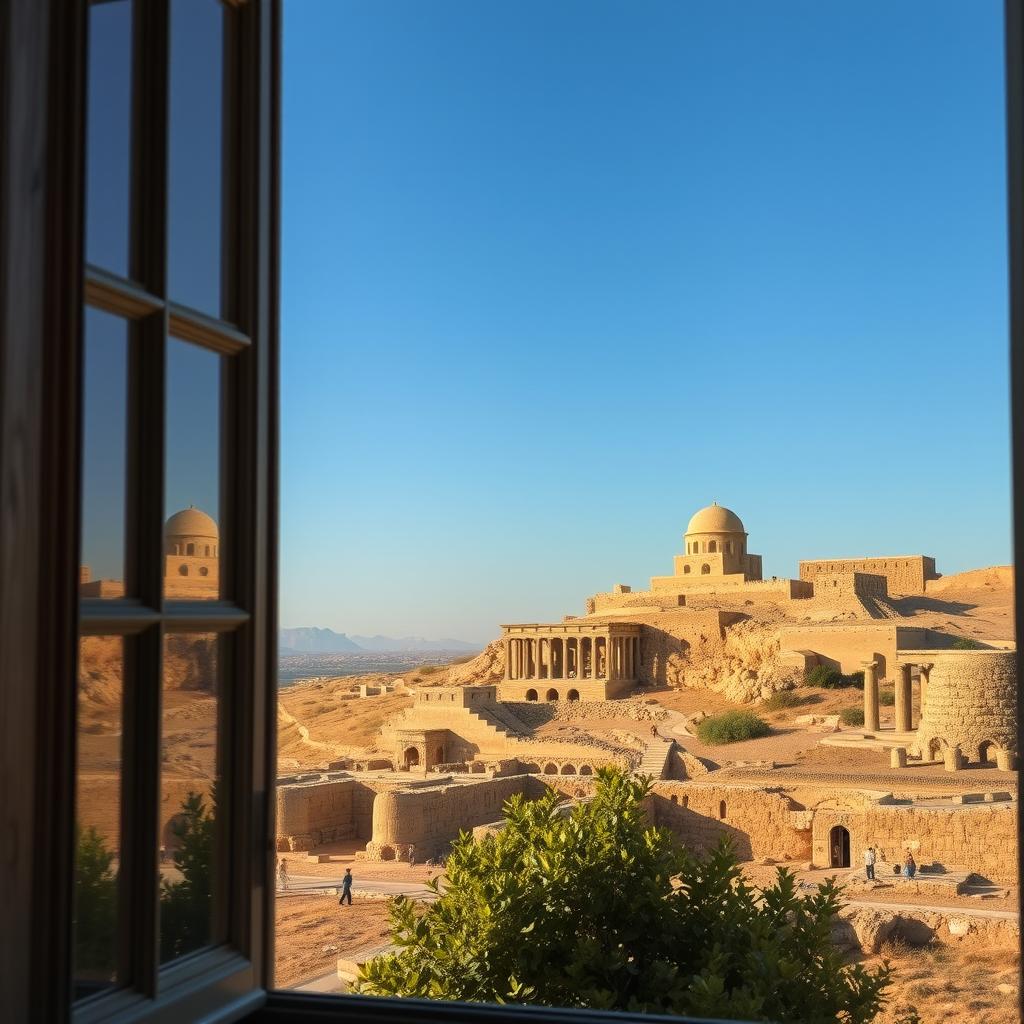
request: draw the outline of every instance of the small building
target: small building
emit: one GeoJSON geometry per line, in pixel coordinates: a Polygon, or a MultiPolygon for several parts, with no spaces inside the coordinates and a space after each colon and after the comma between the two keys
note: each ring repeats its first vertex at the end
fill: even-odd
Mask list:
{"type": "Polygon", "coordinates": [[[556,624],[518,624],[502,626],[505,651],[505,679],[500,685],[500,699],[516,701],[603,700],[626,696],[641,678],[642,660],[640,640],[642,627],[638,623],[611,622],[597,623],[584,620],[571,620],[556,624]]]}

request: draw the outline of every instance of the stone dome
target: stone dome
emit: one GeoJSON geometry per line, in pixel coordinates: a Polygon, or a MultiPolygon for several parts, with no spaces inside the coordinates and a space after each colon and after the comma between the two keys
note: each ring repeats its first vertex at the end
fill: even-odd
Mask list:
{"type": "Polygon", "coordinates": [[[746,533],[743,523],[735,513],[716,502],[696,512],[691,518],[686,531],[687,535],[696,534],[719,533],[746,533]]]}
{"type": "Polygon", "coordinates": [[[165,538],[176,537],[190,537],[219,540],[219,532],[217,524],[213,518],[193,505],[170,516],[165,525],[165,538]]]}

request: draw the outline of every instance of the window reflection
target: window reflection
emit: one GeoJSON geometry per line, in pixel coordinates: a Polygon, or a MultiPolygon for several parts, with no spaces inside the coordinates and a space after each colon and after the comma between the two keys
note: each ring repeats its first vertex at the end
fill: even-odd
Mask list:
{"type": "Polygon", "coordinates": [[[128,350],[129,326],[127,322],[110,314],[89,308],[85,318],[81,557],[80,596],[95,598],[117,598],[125,595],[124,579],[128,350]]]}
{"type": "Polygon", "coordinates": [[[216,317],[222,314],[221,240],[223,207],[223,122],[224,6],[217,0],[172,0],[171,11],[169,230],[168,294],[172,300],[216,317]]]}
{"type": "Polygon", "coordinates": [[[88,262],[123,276],[129,276],[130,230],[130,171],[132,32],[132,6],[129,0],[93,3],[89,7],[89,65],[87,123],[87,172],[86,249],[88,262]]]}
{"type": "Polygon", "coordinates": [[[220,473],[220,411],[221,357],[215,353],[172,338],[168,343],[167,377],[166,487],[167,517],[164,530],[165,594],[168,598],[188,600],[217,599],[221,592],[221,551],[219,513],[220,473]]]}
{"type": "Polygon", "coordinates": [[[160,960],[164,963],[213,943],[220,937],[214,923],[215,861],[218,760],[219,638],[215,633],[198,634],[169,634],[165,636],[161,754],[160,859],[161,881],[160,910],[160,960]]]}
{"type": "Polygon", "coordinates": [[[77,996],[82,997],[115,984],[117,977],[118,866],[119,862],[124,642],[122,637],[84,637],[80,640],[77,701],[76,864],[74,899],[74,973],[77,996]]]}

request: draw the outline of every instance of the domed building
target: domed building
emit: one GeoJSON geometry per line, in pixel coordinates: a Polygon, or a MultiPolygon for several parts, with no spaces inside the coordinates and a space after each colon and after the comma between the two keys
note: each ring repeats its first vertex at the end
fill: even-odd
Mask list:
{"type": "MultiPolygon", "coordinates": [[[[674,557],[674,577],[656,577],[655,580],[672,580],[672,586],[678,586],[680,577],[695,577],[694,582],[710,583],[707,578],[732,577],[731,583],[762,580],[762,560],[760,555],[749,554],[747,550],[747,533],[739,516],[728,508],[713,503],[693,514],[689,522],[684,537],[684,554],[674,557]]],[[[658,589],[657,584],[652,581],[652,589],[658,589]]]]}
{"type": "Polygon", "coordinates": [[[174,514],[167,519],[164,530],[165,580],[165,596],[174,599],[208,599],[219,597],[219,531],[216,520],[193,505],[174,514]]]}

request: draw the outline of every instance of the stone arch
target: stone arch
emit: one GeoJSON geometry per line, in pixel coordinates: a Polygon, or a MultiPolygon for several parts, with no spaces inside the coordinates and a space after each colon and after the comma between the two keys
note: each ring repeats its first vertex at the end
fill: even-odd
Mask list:
{"type": "Polygon", "coordinates": [[[717,544],[715,540],[711,540],[708,544],[708,549],[707,549],[709,553],[717,553],[717,544]]]}
{"type": "Polygon", "coordinates": [[[977,759],[979,764],[996,764],[997,754],[1003,749],[995,741],[987,739],[978,744],[978,757],[977,759]]]}
{"type": "Polygon", "coordinates": [[[851,866],[850,851],[850,832],[844,825],[836,825],[831,828],[829,835],[829,847],[830,867],[846,868],[851,866]]]}
{"type": "Polygon", "coordinates": [[[190,542],[186,544],[186,555],[190,556],[195,554],[195,544],[190,542]]]}
{"type": "Polygon", "coordinates": [[[576,774],[576,768],[571,764],[566,763],[562,767],[560,774],[563,775],[572,775],[576,774]]]}
{"type": "Polygon", "coordinates": [[[420,761],[419,750],[414,746],[410,746],[405,749],[403,753],[403,762],[406,768],[418,767],[420,761]]]}
{"type": "Polygon", "coordinates": [[[938,737],[932,737],[929,740],[923,752],[929,761],[943,760],[949,745],[946,740],[938,737]]]}
{"type": "Polygon", "coordinates": [[[705,562],[701,567],[701,574],[704,575],[710,574],[711,570],[710,565],[705,562]]]}
{"type": "Polygon", "coordinates": [[[578,701],[580,698],[579,691],[575,689],[570,689],[567,693],[567,700],[572,701],[578,701]]]}
{"type": "Polygon", "coordinates": [[[538,693],[536,689],[531,688],[526,691],[525,697],[526,701],[538,701],[538,693]]]}
{"type": "Polygon", "coordinates": [[[719,804],[719,812],[718,816],[720,820],[724,820],[727,816],[727,804],[725,800],[721,800],[719,804]]]}
{"type": "Polygon", "coordinates": [[[549,762],[544,766],[543,774],[548,775],[557,775],[558,771],[557,767],[553,762],[549,762]]]}
{"type": "Polygon", "coordinates": [[[390,861],[395,859],[395,851],[393,847],[386,845],[380,847],[380,858],[384,861],[390,861]]]}
{"type": "Polygon", "coordinates": [[[559,695],[557,689],[553,688],[549,688],[546,694],[546,701],[551,702],[559,700],[559,695]]]}
{"type": "Polygon", "coordinates": [[[585,764],[580,766],[579,771],[579,775],[588,775],[588,776],[593,774],[593,770],[591,766],[585,764]]]}

